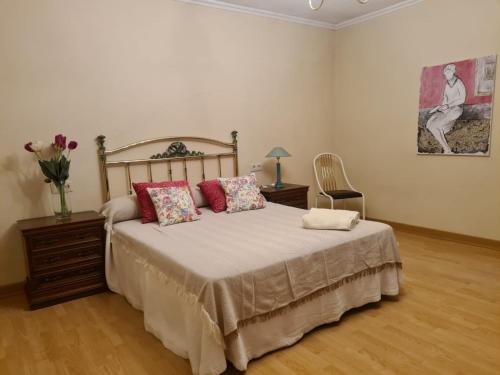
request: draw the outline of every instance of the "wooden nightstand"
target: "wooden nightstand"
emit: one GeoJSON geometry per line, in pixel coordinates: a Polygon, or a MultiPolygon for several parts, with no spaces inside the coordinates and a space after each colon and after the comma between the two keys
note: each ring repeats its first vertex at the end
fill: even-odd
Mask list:
{"type": "Polygon", "coordinates": [[[105,241],[104,218],[93,211],[73,213],[68,221],[56,221],[55,216],[23,220],[17,221],[24,239],[27,270],[26,292],[29,304],[32,309],[50,305],[103,291],[107,289],[105,277],[105,259],[104,255],[105,241]]]}
{"type": "Polygon", "coordinates": [[[307,193],[310,186],[291,184],[285,183],[282,189],[276,189],[272,186],[262,187],[259,189],[266,199],[268,201],[285,205],[299,208],[308,209],[308,204],[307,193]]]}

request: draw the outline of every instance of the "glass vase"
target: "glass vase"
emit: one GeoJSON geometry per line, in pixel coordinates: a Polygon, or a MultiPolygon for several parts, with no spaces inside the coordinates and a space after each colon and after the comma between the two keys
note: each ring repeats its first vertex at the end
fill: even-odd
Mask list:
{"type": "Polygon", "coordinates": [[[71,191],[69,183],[60,184],[50,183],[52,207],[57,220],[63,220],[67,219],[71,217],[71,191]]]}

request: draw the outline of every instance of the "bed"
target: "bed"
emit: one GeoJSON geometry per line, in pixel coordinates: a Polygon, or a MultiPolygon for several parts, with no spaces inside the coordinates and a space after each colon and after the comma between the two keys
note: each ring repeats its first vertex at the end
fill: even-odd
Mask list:
{"type": "MultiPolygon", "coordinates": [[[[382,223],[362,221],[351,231],[315,231],[301,228],[301,217],[307,211],[268,202],[265,209],[230,214],[216,213],[202,207],[201,220],[164,227],[156,223],[142,224],[136,219],[107,225],[111,245],[107,246],[106,275],[109,289],[126,297],[131,305],[144,312],[145,329],[160,339],[165,347],[189,360],[194,374],[221,374],[229,359],[238,370],[246,370],[249,361],[273,350],[296,343],[305,333],[318,326],[338,320],[349,309],[380,300],[382,295],[398,295],[402,280],[401,261],[392,228],[382,223]]],[[[209,159],[215,159],[218,173],[222,175],[221,158],[228,157],[234,162],[232,173],[237,175],[237,141],[233,132],[233,142],[217,144],[231,148],[231,152],[171,158],[157,161],[142,159],[127,160],[123,163],[108,160],[108,156],[126,149],[105,150],[102,137],[99,150],[104,186],[103,192],[106,199],[110,197],[107,171],[110,166],[125,166],[127,185],[131,180],[130,165],[146,164],[148,177],[153,180],[151,163],[181,163],[187,178],[187,166],[193,162],[204,164],[209,159]]],[[[188,137],[169,137],[165,141],[182,140],[188,137]]],[[[205,164],[200,177],[205,178],[205,164]]],[[[203,143],[204,138],[196,138],[197,142],[203,143]]],[[[145,144],[138,142],[133,147],[145,144]]]]}

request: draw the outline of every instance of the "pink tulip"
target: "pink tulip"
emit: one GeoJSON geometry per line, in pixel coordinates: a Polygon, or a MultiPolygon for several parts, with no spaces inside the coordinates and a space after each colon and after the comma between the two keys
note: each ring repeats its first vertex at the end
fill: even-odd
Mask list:
{"type": "Polygon", "coordinates": [[[78,144],[76,141],[70,141],[68,145],[68,149],[71,150],[73,150],[77,148],[78,144]]]}
{"type": "Polygon", "coordinates": [[[55,146],[61,149],[61,150],[65,150],[66,148],[66,137],[65,137],[61,134],[59,134],[55,136],[55,140],[54,142],[55,146]]]}
{"type": "Polygon", "coordinates": [[[34,150],[32,148],[32,142],[30,142],[24,145],[24,149],[29,152],[34,152],[34,150]]]}

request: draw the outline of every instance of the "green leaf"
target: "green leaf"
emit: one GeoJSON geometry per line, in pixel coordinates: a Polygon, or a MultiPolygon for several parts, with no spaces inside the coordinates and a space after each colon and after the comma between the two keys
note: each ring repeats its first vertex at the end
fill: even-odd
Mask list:
{"type": "Polygon", "coordinates": [[[40,160],[39,163],[43,174],[49,179],[57,185],[63,185],[69,177],[70,160],[69,160],[63,155],[60,159],[52,158],[49,160],[40,160]]]}
{"type": "Polygon", "coordinates": [[[70,160],[68,160],[64,155],[61,157],[60,164],[60,174],[59,176],[61,181],[65,181],[69,178],[69,174],[70,160]]]}
{"type": "Polygon", "coordinates": [[[52,180],[57,180],[57,176],[58,177],[51,167],[50,161],[39,161],[39,164],[41,168],[43,174],[48,178],[52,180]]]}

